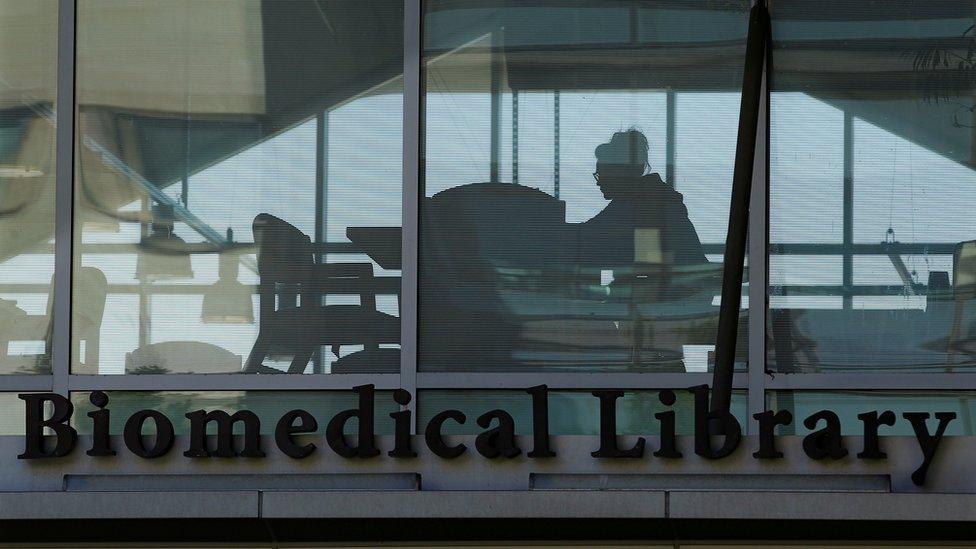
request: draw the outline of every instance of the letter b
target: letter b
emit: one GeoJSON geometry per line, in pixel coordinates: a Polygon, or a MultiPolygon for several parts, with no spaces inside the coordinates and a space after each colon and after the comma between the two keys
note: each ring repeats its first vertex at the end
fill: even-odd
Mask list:
{"type": "Polygon", "coordinates": [[[74,448],[77,438],[77,431],[66,423],[73,414],[73,406],[69,400],[63,396],[53,393],[36,393],[34,394],[19,394],[18,398],[25,401],[26,421],[25,450],[23,454],[18,455],[18,459],[29,459],[59,457],[68,455],[74,448]],[[54,432],[56,439],[55,447],[50,452],[44,450],[44,427],[50,428],[54,432]],[[43,420],[45,402],[50,402],[53,407],[53,413],[49,419],[43,420]]]}

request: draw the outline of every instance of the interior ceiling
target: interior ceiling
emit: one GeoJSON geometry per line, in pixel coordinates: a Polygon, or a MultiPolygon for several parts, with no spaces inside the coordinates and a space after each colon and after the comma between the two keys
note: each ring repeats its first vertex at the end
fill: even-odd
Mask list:
{"type": "MultiPolygon", "coordinates": [[[[389,23],[400,20],[402,0],[373,0],[323,12],[321,3],[264,0],[259,9],[263,73],[263,111],[234,113],[166,113],[102,105],[98,107],[132,124],[143,148],[137,170],[155,185],[166,186],[276,134],[316,114],[402,76],[402,26],[389,23]],[[316,62],[328,66],[327,70],[316,69],[316,62]]],[[[745,25],[741,2],[729,2],[714,28],[706,24],[688,30],[682,41],[655,41],[653,36],[639,36],[634,42],[599,42],[587,37],[582,45],[559,44],[558,33],[579,37],[583,29],[488,15],[473,25],[458,25],[456,41],[473,40],[501,24],[506,28],[506,47],[498,50],[507,86],[514,90],[589,89],[672,89],[678,91],[736,91],[740,89],[745,25]]],[[[801,91],[854,114],[958,162],[972,166],[972,130],[952,123],[959,101],[932,101],[933,72],[913,68],[913,54],[928,48],[950,48],[964,52],[970,41],[966,37],[835,39],[792,39],[779,36],[774,56],[774,91],[801,91]],[[916,103],[916,109],[905,109],[905,100],[916,103]]],[[[904,19],[971,19],[976,10],[969,2],[889,0],[854,2],[850,0],[772,0],[775,21],[820,24],[825,36],[836,21],[870,21],[881,24],[904,19]]],[[[440,53],[457,67],[483,78],[492,53],[482,42],[473,47],[440,53]]],[[[653,16],[677,21],[687,21],[687,3],[663,2],[654,5],[653,16]]],[[[972,70],[951,68],[937,74],[943,81],[970,82],[972,70]]],[[[451,91],[485,91],[484,82],[473,79],[466,85],[462,78],[451,91]]],[[[971,105],[971,91],[956,89],[952,93],[971,105]]],[[[555,3],[536,0],[518,6],[550,6],[555,3]]],[[[451,2],[434,3],[450,15],[451,2]]],[[[705,7],[715,9],[716,2],[705,2],[705,7]]]]}

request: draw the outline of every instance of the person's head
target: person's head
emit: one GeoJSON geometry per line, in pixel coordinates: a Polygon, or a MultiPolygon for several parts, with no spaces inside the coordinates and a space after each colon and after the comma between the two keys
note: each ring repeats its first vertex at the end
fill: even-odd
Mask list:
{"type": "Polygon", "coordinates": [[[614,133],[609,142],[600,145],[595,149],[596,163],[596,171],[594,175],[602,192],[607,199],[612,199],[625,187],[633,186],[633,180],[643,175],[648,165],[648,141],[640,131],[632,129],[626,131],[614,133]]]}

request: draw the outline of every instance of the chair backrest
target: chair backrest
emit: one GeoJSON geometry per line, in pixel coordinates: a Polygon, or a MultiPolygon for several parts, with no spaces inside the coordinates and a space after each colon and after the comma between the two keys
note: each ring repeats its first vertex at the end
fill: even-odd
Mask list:
{"type": "Polygon", "coordinates": [[[262,213],[255,217],[252,226],[255,242],[258,247],[257,261],[262,283],[299,283],[307,277],[307,270],[313,263],[313,253],[310,238],[291,224],[270,214],[262,213]]]}
{"type": "Polygon", "coordinates": [[[298,295],[308,290],[307,285],[310,280],[310,271],[314,264],[313,252],[310,238],[292,225],[270,214],[263,213],[256,216],[252,224],[254,239],[258,247],[257,261],[260,279],[259,288],[261,317],[275,311],[277,295],[277,308],[298,307],[298,295]]]}
{"type": "Polygon", "coordinates": [[[376,304],[372,263],[338,263],[316,264],[310,238],[292,225],[270,214],[259,214],[252,223],[255,242],[258,246],[258,269],[260,277],[259,293],[261,297],[261,310],[263,315],[276,309],[304,306],[318,306],[321,296],[338,294],[359,295],[363,307],[375,310],[376,304]]]}
{"type": "Polygon", "coordinates": [[[421,257],[422,283],[428,289],[426,303],[441,301],[443,305],[465,308],[473,307],[484,310],[497,310],[502,304],[495,292],[503,285],[520,285],[533,286],[555,280],[554,274],[566,269],[575,258],[572,242],[574,230],[565,223],[565,203],[537,189],[505,183],[477,183],[447,189],[423,201],[421,257]]]}

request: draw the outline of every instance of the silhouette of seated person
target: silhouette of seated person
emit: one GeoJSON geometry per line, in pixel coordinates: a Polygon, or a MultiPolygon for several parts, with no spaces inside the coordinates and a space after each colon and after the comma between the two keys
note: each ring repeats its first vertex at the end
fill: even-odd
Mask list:
{"type": "Polygon", "coordinates": [[[620,281],[644,274],[664,272],[689,266],[708,265],[697,232],[689,219],[682,195],[664,182],[657,173],[648,173],[648,141],[642,133],[634,129],[613,134],[609,142],[600,145],[595,149],[596,171],[593,175],[604,197],[610,201],[601,212],[580,225],[580,262],[582,267],[587,268],[613,271],[615,280],[620,281]]]}

